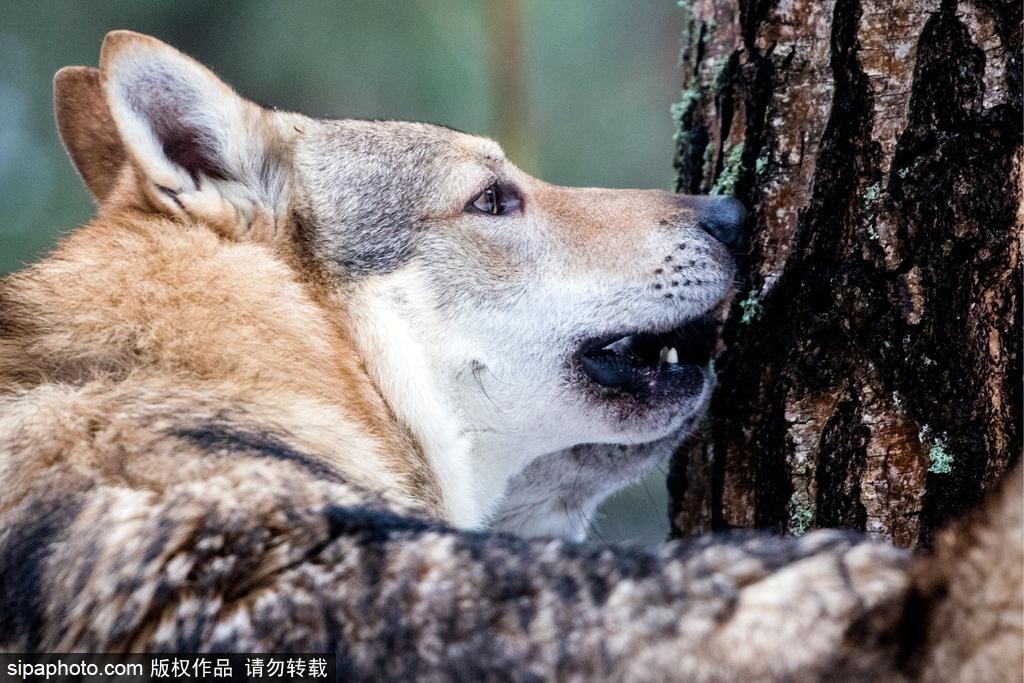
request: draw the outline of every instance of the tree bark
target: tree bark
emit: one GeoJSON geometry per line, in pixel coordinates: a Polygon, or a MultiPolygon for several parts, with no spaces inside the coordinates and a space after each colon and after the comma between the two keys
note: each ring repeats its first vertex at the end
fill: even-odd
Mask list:
{"type": "Polygon", "coordinates": [[[752,208],[751,233],[739,256],[738,294],[723,335],[728,348],[716,363],[720,383],[700,440],[677,455],[670,476],[675,534],[736,527],[766,527],[798,534],[812,527],[851,527],[912,547],[930,543],[934,530],[978,501],[1021,455],[1021,325],[1022,9],[1018,0],[694,0],[686,5],[682,58],[684,89],[676,109],[678,190],[735,194],[752,208]]]}

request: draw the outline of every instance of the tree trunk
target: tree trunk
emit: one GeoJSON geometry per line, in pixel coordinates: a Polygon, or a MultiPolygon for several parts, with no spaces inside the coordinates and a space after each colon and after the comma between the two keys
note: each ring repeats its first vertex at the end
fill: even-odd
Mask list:
{"type": "Polygon", "coordinates": [[[676,534],[737,527],[766,527],[798,534],[811,527],[850,527],[908,546],[928,545],[936,528],[974,504],[1021,455],[1021,319],[1022,14],[1020,0],[694,0],[686,5],[682,60],[685,87],[675,113],[679,124],[676,161],[679,191],[735,194],[753,209],[749,239],[739,256],[738,295],[724,333],[728,351],[718,360],[719,385],[701,441],[677,455],[670,478],[676,534]]]}

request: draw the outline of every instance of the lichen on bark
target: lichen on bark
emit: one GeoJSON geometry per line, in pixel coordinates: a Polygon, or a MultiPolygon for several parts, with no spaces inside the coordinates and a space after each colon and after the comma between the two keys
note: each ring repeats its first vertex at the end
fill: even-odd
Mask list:
{"type": "Polygon", "coordinates": [[[1021,185],[1022,145],[1021,4],[943,0],[693,0],[684,11],[682,62],[684,104],[677,109],[676,164],[680,192],[730,191],[752,207],[751,233],[739,252],[740,287],[724,334],[728,351],[718,360],[719,383],[707,436],[676,457],[670,478],[676,532],[759,525],[797,534],[810,526],[852,526],[910,547],[929,543],[936,528],[977,501],[1021,454],[1021,185]]]}

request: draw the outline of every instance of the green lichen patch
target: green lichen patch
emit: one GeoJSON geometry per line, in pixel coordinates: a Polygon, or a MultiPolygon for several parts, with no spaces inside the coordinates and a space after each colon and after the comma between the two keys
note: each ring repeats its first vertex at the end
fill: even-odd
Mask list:
{"type": "Polygon", "coordinates": [[[672,104],[670,108],[672,119],[675,125],[675,131],[673,135],[673,140],[678,141],[685,135],[687,127],[687,119],[695,108],[700,98],[700,91],[697,87],[691,86],[682,91],[678,102],[672,104]]]}
{"type": "Polygon", "coordinates": [[[764,154],[758,158],[755,163],[755,171],[757,175],[763,175],[767,170],[769,162],[769,158],[767,154],[764,154]]]}
{"type": "Polygon", "coordinates": [[[952,473],[955,457],[948,447],[946,435],[938,436],[934,435],[929,425],[925,424],[920,428],[918,437],[922,445],[928,446],[929,465],[928,472],[943,475],[952,473]]]}
{"type": "Polygon", "coordinates": [[[862,202],[866,210],[867,209],[874,205],[880,198],[882,194],[882,189],[880,183],[876,182],[866,188],[862,196],[862,202]]]}
{"type": "Polygon", "coordinates": [[[946,443],[943,439],[937,438],[933,442],[929,450],[930,465],[927,471],[937,474],[951,474],[954,460],[954,455],[950,452],[946,443]]]}
{"type": "Polygon", "coordinates": [[[742,159],[744,145],[741,143],[734,146],[725,145],[725,161],[722,170],[711,189],[711,195],[733,195],[744,169],[742,159]]]}
{"type": "Polygon", "coordinates": [[[741,324],[749,324],[759,318],[763,312],[763,308],[759,300],[759,296],[756,291],[751,290],[745,299],[739,303],[742,314],[740,321],[741,324]]]}
{"type": "Polygon", "coordinates": [[[795,536],[803,535],[811,527],[814,517],[814,512],[806,503],[793,497],[790,501],[790,506],[789,526],[795,536]]]}

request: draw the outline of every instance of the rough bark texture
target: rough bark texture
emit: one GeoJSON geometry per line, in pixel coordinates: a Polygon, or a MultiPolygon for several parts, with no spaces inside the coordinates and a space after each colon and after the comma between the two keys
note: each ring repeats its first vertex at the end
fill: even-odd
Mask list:
{"type": "Polygon", "coordinates": [[[811,527],[841,526],[862,529],[905,546],[928,545],[937,526],[974,504],[1021,455],[1021,324],[1022,12],[1019,0],[696,0],[686,4],[682,59],[685,87],[676,111],[679,191],[735,194],[753,208],[751,235],[740,256],[740,290],[724,335],[729,348],[717,364],[720,384],[701,442],[677,456],[670,479],[676,533],[755,525],[799,534],[811,527]]]}

